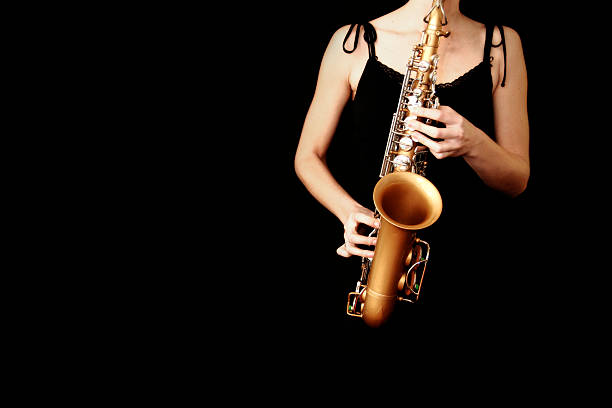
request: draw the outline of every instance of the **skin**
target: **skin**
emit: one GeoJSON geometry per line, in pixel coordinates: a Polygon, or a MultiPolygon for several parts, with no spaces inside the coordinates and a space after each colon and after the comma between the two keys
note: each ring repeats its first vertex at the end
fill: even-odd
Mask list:
{"type": "MultiPolygon", "coordinates": [[[[507,53],[506,82],[502,88],[504,61],[501,47],[490,49],[494,58],[491,70],[493,85],[492,94],[496,142],[451,108],[443,105],[438,109],[417,108],[413,113],[418,116],[429,118],[445,123],[446,128],[436,128],[415,120],[408,125],[415,130],[414,139],[429,148],[433,156],[440,161],[450,157],[462,157],[483,181],[489,187],[514,197],[525,190],[530,173],[529,154],[529,130],[527,112],[527,75],[520,38],[514,30],[504,26],[507,53]],[[430,137],[443,140],[434,141],[430,137]]],[[[344,106],[355,94],[369,55],[367,45],[362,37],[355,52],[348,54],[343,51],[342,45],[349,27],[345,25],[332,36],[322,60],[314,96],[305,119],[294,162],[296,173],[312,195],[339,219],[343,226],[345,243],[336,250],[343,257],[358,256],[373,258],[374,251],[357,248],[355,244],[376,245],[376,238],[361,235],[356,231],[359,223],[378,228],[379,224],[372,211],[353,199],[332,175],[326,163],[326,153],[334,134],[344,106]]],[[[444,7],[449,23],[445,28],[452,34],[439,43],[438,83],[449,83],[481,62],[485,38],[485,26],[460,14],[458,0],[445,0],[444,7]]],[[[371,22],[377,31],[376,52],[380,62],[403,73],[410,49],[419,41],[424,25],[422,19],[431,7],[431,0],[411,0],[400,8],[371,22]]],[[[494,30],[493,45],[501,41],[500,31],[494,30]]],[[[346,44],[354,44],[354,31],[346,44]]]]}

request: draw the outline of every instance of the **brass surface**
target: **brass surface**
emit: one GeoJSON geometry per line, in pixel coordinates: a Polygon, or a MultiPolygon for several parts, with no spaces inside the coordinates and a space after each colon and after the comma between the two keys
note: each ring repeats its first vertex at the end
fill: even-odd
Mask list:
{"type": "Polygon", "coordinates": [[[405,262],[412,249],[416,236],[416,232],[433,224],[440,216],[442,209],[442,199],[436,187],[426,178],[411,172],[397,172],[388,175],[379,180],[374,190],[374,200],[376,208],[381,216],[381,224],[378,234],[376,249],[369,274],[368,283],[366,291],[367,295],[363,309],[362,317],[366,324],[372,327],[378,327],[388,319],[394,308],[398,293],[398,286],[401,278],[405,271],[405,262]]]}

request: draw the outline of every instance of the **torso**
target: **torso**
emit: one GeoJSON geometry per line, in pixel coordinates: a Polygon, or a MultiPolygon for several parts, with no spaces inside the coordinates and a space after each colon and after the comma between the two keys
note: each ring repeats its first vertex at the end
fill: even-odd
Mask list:
{"type": "MultiPolygon", "coordinates": [[[[450,157],[442,160],[430,159],[425,175],[440,191],[444,208],[440,219],[432,226],[419,232],[419,237],[431,243],[435,254],[428,269],[428,290],[420,301],[455,306],[463,301],[466,288],[475,293],[474,299],[480,299],[491,291],[486,278],[501,247],[497,247],[496,233],[507,230],[503,224],[505,213],[500,196],[486,185],[462,157],[450,157]],[[475,278],[466,282],[466,270],[475,278]],[[477,262],[473,262],[474,255],[478,257],[477,262]]],[[[396,110],[409,53],[419,40],[423,24],[411,30],[399,31],[391,19],[384,16],[371,22],[376,31],[375,58],[370,58],[368,47],[361,31],[358,48],[343,55],[349,60],[348,83],[353,99],[349,104],[352,120],[348,132],[341,132],[335,140],[334,154],[330,154],[329,160],[340,182],[357,202],[373,210],[372,192],[377,181],[393,114],[396,110]]],[[[492,65],[485,56],[486,26],[466,18],[463,24],[456,25],[450,36],[440,41],[439,87],[437,91],[441,104],[449,106],[496,141],[494,122],[494,94],[503,76],[504,55],[501,47],[491,49],[492,65]],[[456,52],[460,48],[466,48],[463,53],[456,52]]],[[[496,28],[493,32],[493,44],[499,44],[502,36],[496,28]]],[[[356,29],[347,42],[351,50],[356,29]]]]}
{"type": "MultiPolygon", "coordinates": [[[[485,25],[463,16],[460,21],[454,25],[450,36],[441,40],[438,51],[440,58],[438,69],[438,83],[450,83],[482,62],[486,30],[485,25]]],[[[376,54],[380,62],[390,68],[402,74],[406,72],[406,64],[413,47],[419,42],[424,25],[419,23],[419,28],[402,28],[390,13],[370,22],[376,30],[377,38],[375,45],[376,54]]],[[[349,76],[349,81],[353,100],[356,93],[360,79],[369,57],[367,48],[361,39],[349,76]]],[[[491,73],[494,93],[499,79],[501,70],[500,63],[503,59],[496,55],[497,50],[492,48],[491,53],[494,58],[491,73]]],[[[496,29],[493,39],[494,44],[500,41],[500,36],[496,29]]]]}
{"type": "MultiPolygon", "coordinates": [[[[359,202],[367,206],[371,201],[371,192],[378,179],[382,154],[386,145],[391,118],[396,109],[409,52],[393,54],[393,47],[411,50],[410,42],[415,43],[420,40],[420,33],[415,40],[415,33],[402,34],[385,25],[383,16],[382,24],[379,18],[371,23],[375,32],[365,36],[365,25],[354,52],[348,53],[352,61],[349,79],[352,96],[351,108],[354,120],[354,130],[344,149],[352,149],[351,157],[352,163],[345,163],[341,167],[348,166],[353,170],[345,181],[348,192],[359,202]],[[368,47],[365,38],[376,38],[375,47],[368,47]]],[[[450,37],[440,42],[440,74],[436,93],[442,104],[450,107],[495,141],[493,94],[500,79],[500,68],[505,63],[501,48],[485,48],[487,29],[484,24],[466,19],[466,25],[456,26],[450,37]],[[460,47],[466,47],[466,52],[460,53],[456,51],[460,47]],[[492,63],[488,56],[494,57],[492,63]],[[454,34],[453,42],[449,41],[454,34]]],[[[471,200],[465,201],[466,197],[483,197],[489,193],[488,188],[462,157],[450,157],[443,160],[431,160],[427,172],[427,177],[442,188],[449,208],[473,207],[471,200]]],[[[496,36],[501,39],[498,29],[493,29],[492,43],[496,44],[496,36]]],[[[354,37],[348,43],[353,44],[354,37]]],[[[485,200],[480,200],[486,206],[485,200]]]]}

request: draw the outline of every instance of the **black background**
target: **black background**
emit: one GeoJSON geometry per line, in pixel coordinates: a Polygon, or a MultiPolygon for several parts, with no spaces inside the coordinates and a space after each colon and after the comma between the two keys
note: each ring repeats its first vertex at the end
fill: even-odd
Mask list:
{"type": "MultiPolygon", "coordinates": [[[[35,309],[36,316],[50,316],[50,331],[43,329],[34,338],[52,341],[54,335],[64,346],[105,362],[112,375],[135,380],[133,372],[146,372],[156,380],[176,375],[182,387],[209,380],[198,375],[207,371],[218,379],[256,381],[274,362],[275,375],[289,368],[324,374],[329,352],[358,362],[377,335],[359,337],[338,323],[344,315],[345,299],[359,275],[338,276],[335,267],[346,262],[334,252],[342,240],[342,225],[309,194],[294,174],[293,159],[306,112],[313,94],[320,61],[331,34],[341,26],[378,17],[404,4],[400,1],[311,1],[303,2],[230,4],[196,9],[181,5],[138,5],[132,13],[111,9],[125,21],[125,32],[103,22],[99,42],[87,40],[70,54],[80,60],[82,50],[90,50],[95,72],[83,68],[77,85],[98,100],[97,105],[74,97],[76,120],[80,111],[97,112],[96,120],[78,124],[77,163],[66,160],[67,173],[81,177],[65,212],[85,211],[76,234],[68,230],[76,245],[52,238],[62,251],[51,250],[54,256],[69,254],[56,269],[44,255],[40,272],[62,288],[42,288],[51,299],[35,309]],[[94,189],[92,208],[82,203],[84,185],[94,189]],[[92,153],[98,153],[95,178],[85,171],[92,153]],[[100,127],[101,138],[89,138],[91,125],[100,127]],[[73,262],[76,274],[57,279],[73,262]],[[82,149],[82,140],[91,141],[92,149],[82,149]]],[[[609,227],[602,222],[607,199],[607,161],[597,157],[605,152],[605,66],[601,61],[607,38],[596,31],[606,19],[603,11],[532,1],[462,0],[463,12],[480,21],[494,21],[516,29],[522,39],[528,71],[532,174],[527,190],[517,201],[523,218],[515,233],[522,249],[514,255],[521,267],[508,277],[508,284],[529,292],[528,303],[518,309],[526,324],[513,327],[518,337],[485,335],[472,344],[498,348],[496,356],[525,345],[539,353],[563,345],[560,362],[578,347],[568,338],[590,346],[604,324],[598,318],[608,296],[601,282],[608,272],[603,259],[609,227]]],[[[409,366],[429,336],[421,331],[399,339],[381,336],[389,353],[405,353],[397,358],[409,366]]],[[[444,332],[444,347],[484,334],[489,328],[460,323],[452,333],[444,332]]],[[[62,212],[44,216],[63,225],[62,212]]],[[[62,74],[71,77],[82,65],[74,64],[62,74]]],[[[40,135],[53,144],[56,140],[45,128],[40,135]]],[[[350,365],[338,372],[351,376],[356,368],[350,365]]],[[[79,39],[81,31],[69,29],[66,36],[79,39]]],[[[23,326],[36,326],[36,321],[25,317],[23,326]]],[[[84,359],[87,369],[99,367],[84,359]]],[[[48,230],[52,236],[64,226],[48,230]]],[[[279,392],[263,386],[263,392],[279,392]]],[[[63,352],[50,351],[61,359],[63,352]]]]}
{"type": "MultiPolygon", "coordinates": [[[[336,255],[335,250],[342,242],[342,225],[307,192],[294,173],[293,160],[305,115],[314,92],[320,61],[331,35],[341,26],[378,17],[403,5],[402,1],[359,2],[351,1],[311,1],[279,5],[252,3],[220,15],[222,19],[212,33],[204,29],[202,76],[203,92],[197,100],[203,106],[204,148],[187,153],[206,163],[202,183],[192,174],[190,180],[203,187],[202,210],[196,209],[201,238],[187,246],[188,260],[196,253],[195,265],[202,265],[202,280],[188,288],[178,285],[177,292],[192,290],[189,317],[199,321],[198,311],[221,324],[220,339],[235,348],[264,346],[266,356],[275,356],[290,343],[302,353],[308,349],[353,342],[335,317],[344,313],[346,295],[360,274],[356,268],[352,277],[334,275],[334,266],[346,261],[336,255]],[[207,296],[196,296],[205,287],[207,296]],[[197,243],[204,241],[204,249],[198,249],[197,243]]],[[[520,335],[543,339],[544,344],[559,335],[576,335],[587,326],[584,317],[599,313],[590,289],[598,279],[591,251],[592,243],[585,244],[602,206],[599,175],[589,163],[578,136],[597,132],[597,121],[581,120],[574,103],[586,100],[582,75],[571,69],[587,51],[575,31],[584,25],[585,13],[575,8],[565,10],[523,1],[462,0],[462,12],[478,21],[493,21],[514,28],[521,38],[527,66],[530,133],[531,176],[527,190],[516,201],[522,218],[514,233],[518,242],[515,262],[521,266],[508,279],[508,284],[528,293],[527,302],[518,308],[526,323],[517,329],[520,335]]],[[[595,90],[591,97],[600,98],[595,90]]]]}

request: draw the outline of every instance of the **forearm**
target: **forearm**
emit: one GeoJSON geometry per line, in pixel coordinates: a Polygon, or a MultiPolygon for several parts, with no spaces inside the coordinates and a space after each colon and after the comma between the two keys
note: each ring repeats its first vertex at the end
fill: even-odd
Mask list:
{"type": "Polygon", "coordinates": [[[495,141],[448,106],[442,106],[438,109],[420,108],[410,109],[416,115],[421,116],[445,123],[445,128],[435,127],[416,120],[408,121],[407,127],[414,130],[412,138],[429,148],[434,157],[443,160],[448,157],[463,157],[466,161],[484,182],[488,186],[511,196],[516,196],[523,192],[526,187],[530,171],[528,156],[528,127],[526,122],[514,129],[500,128],[496,135],[499,138],[495,141]]]}
{"type": "Polygon", "coordinates": [[[295,168],[296,174],[314,198],[318,201],[332,213],[344,224],[350,213],[361,207],[340,185],[332,175],[324,159],[314,154],[297,154],[295,160],[295,168]]]}
{"type": "Polygon", "coordinates": [[[494,189],[513,197],[517,196],[523,192],[526,188],[530,173],[530,167],[529,162],[518,154],[508,151],[487,136],[483,134],[482,141],[473,147],[470,152],[463,156],[466,161],[484,182],[485,184],[494,189]]]}

